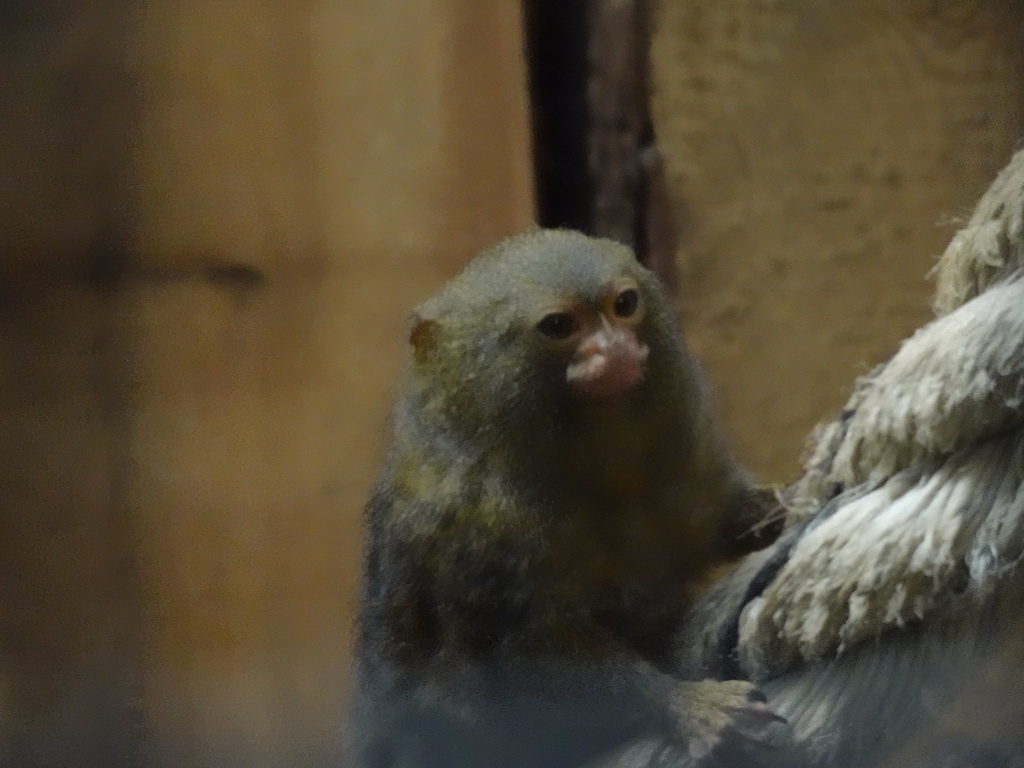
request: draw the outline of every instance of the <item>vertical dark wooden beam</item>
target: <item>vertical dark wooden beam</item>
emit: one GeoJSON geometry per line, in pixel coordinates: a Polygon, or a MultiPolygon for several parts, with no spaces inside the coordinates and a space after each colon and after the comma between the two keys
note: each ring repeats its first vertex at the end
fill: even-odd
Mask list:
{"type": "Polygon", "coordinates": [[[675,286],[674,244],[660,157],[656,145],[650,110],[649,74],[650,8],[646,0],[570,0],[562,5],[535,0],[526,4],[539,219],[544,226],[567,226],[633,245],[640,259],[657,272],[670,288],[675,286]]]}
{"type": "Polygon", "coordinates": [[[567,0],[555,3],[544,0],[526,0],[524,4],[538,223],[547,227],[564,227],[591,232],[593,220],[592,200],[593,194],[587,147],[590,122],[590,107],[587,99],[589,18],[593,0],[567,0]]]}

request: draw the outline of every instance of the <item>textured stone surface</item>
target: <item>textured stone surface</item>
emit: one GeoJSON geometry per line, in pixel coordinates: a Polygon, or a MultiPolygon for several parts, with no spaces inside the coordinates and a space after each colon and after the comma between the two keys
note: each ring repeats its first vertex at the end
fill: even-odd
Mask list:
{"type": "Polygon", "coordinates": [[[844,402],[854,379],[894,352],[897,341],[928,318],[932,285],[925,276],[1024,132],[1024,12],[1015,4],[998,2],[948,3],[862,1],[838,4],[813,0],[703,3],[658,1],[652,46],[653,110],[659,147],[664,155],[677,232],[681,300],[688,337],[715,381],[719,405],[742,456],[764,480],[790,480],[809,430],[844,402]]]}

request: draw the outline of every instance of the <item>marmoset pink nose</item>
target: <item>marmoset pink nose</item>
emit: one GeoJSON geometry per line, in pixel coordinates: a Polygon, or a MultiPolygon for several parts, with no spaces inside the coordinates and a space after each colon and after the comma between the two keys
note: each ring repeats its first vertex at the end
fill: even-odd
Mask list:
{"type": "Polygon", "coordinates": [[[587,396],[602,398],[615,395],[632,387],[642,376],[649,349],[640,343],[632,332],[605,326],[580,345],[580,358],[567,368],[567,380],[587,396]]]}

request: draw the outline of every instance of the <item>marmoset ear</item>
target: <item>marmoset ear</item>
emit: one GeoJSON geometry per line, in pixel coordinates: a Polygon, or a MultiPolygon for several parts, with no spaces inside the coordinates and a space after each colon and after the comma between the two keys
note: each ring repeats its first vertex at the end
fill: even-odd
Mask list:
{"type": "Polygon", "coordinates": [[[428,357],[436,342],[436,338],[439,325],[437,321],[431,318],[421,316],[418,312],[413,312],[410,317],[408,341],[413,346],[414,359],[418,362],[422,362],[428,357]]]}

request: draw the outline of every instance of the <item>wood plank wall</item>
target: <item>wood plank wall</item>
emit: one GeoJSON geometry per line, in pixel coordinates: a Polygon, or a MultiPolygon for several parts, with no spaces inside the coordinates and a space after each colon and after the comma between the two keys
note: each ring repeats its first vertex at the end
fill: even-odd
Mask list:
{"type": "Polygon", "coordinates": [[[527,226],[532,217],[527,108],[519,2],[378,0],[52,1],[0,10],[0,368],[0,764],[15,766],[266,766],[338,764],[359,553],[359,512],[378,460],[408,310],[484,244],[527,226]]]}

